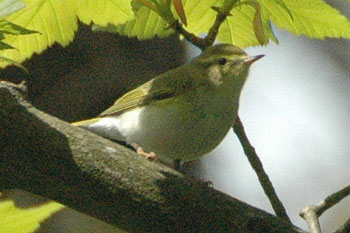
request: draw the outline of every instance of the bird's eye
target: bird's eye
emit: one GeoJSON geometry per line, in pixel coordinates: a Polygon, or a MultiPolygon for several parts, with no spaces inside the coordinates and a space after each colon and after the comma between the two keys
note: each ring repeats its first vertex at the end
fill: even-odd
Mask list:
{"type": "Polygon", "coordinates": [[[219,64],[221,65],[225,65],[227,63],[227,59],[225,58],[220,58],[218,61],[219,64]]]}

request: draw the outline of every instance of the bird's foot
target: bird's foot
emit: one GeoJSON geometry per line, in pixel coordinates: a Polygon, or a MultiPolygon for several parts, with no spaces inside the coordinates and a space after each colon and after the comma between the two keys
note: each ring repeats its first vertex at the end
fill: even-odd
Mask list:
{"type": "Polygon", "coordinates": [[[139,146],[135,143],[131,143],[131,146],[136,149],[137,154],[138,154],[144,157],[149,160],[157,160],[156,154],[153,152],[147,153],[149,152],[144,151],[142,147],[139,146]]]}

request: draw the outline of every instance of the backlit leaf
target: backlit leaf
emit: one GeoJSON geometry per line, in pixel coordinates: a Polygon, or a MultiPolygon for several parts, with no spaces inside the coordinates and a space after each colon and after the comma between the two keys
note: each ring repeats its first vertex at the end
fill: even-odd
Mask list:
{"type": "Polygon", "coordinates": [[[336,38],[341,37],[346,38],[350,38],[350,24],[348,20],[345,16],[341,15],[339,11],[333,8],[321,0],[305,0],[301,1],[297,0],[283,0],[283,1],[290,11],[293,16],[293,19],[290,18],[288,13],[285,8],[271,0],[259,0],[262,6],[262,10],[267,14],[278,27],[286,29],[288,31],[298,35],[303,34],[309,37],[322,39],[326,37],[331,37],[336,38]]]}
{"type": "MultiPolygon", "coordinates": [[[[29,30],[41,32],[39,33],[24,35],[7,35],[3,42],[7,43],[16,48],[16,50],[4,50],[0,52],[0,55],[17,62],[21,62],[30,57],[34,52],[39,53],[56,42],[64,46],[69,44],[73,39],[74,33],[77,29],[77,18],[75,12],[75,6],[72,1],[52,0],[23,0],[26,4],[26,8],[12,14],[5,19],[29,30]]],[[[0,66],[3,67],[9,64],[6,62],[0,61],[0,66]]]]}
{"type": "Polygon", "coordinates": [[[20,10],[25,7],[25,5],[22,1],[18,0],[3,0],[1,1],[0,2],[0,17],[3,17],[11,14],[15,12],[20,10]]]}
{"type": "Polygon", "coordinates": [[[86,24],[90,24],[92,22],[100,26],[105,26],[109,24],[117,25],[122,24],[134,18],[134,14],[132,10],[131,4],[131,0],[75,0],[76,4],[77,14],[80,20],[86,24]]]}
{"type": "Polygon", "coordinates": [[[51,201],[45,204],[38,206],[30,208],[20,208],[15,206],[14,202],[10,200],[0,201],[0,233],[28,233],[33,232],[40,227],[40,223],[49,217],[54,213],[58,211],[64,207],[64,206],[58,203],[51,201]]]}

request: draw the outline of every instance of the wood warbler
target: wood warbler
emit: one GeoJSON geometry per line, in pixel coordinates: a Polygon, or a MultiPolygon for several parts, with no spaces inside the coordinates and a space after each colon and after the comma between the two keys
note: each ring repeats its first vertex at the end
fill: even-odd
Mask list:
{"type": "Polygon", "coordinates": [[[138,145],[148,152],[154,152],[161,161],[168,163],[172,161],[181,162],[194,160],[213,150],[223,139],[233,125],[237,117],[240,94],[247,78],[250,65],[265,55],[249,56],[241,49],[227,43],[208,47],[203,53],[195,58],[189,63],[164,73],[125,94],[115,102],[113,106],[101,113],[98,117],[73,123],[73,125],[82,127],[104,137],[138,145]]]}

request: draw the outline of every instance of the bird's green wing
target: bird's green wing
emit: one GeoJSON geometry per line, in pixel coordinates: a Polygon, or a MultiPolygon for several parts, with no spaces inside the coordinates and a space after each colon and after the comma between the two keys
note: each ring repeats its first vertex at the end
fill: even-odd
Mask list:
{"type": "Polygon", "coordinates": [[[138,107],[149,104],[154,101],[161,101],[168,100],[177,96],[183,95],[186,91],[188,92],[194,89],[195,86],[198,86],[198,82],[204,82],[207,80],[202,78],[199,74],[195,74],[197,69],[195,69],[188,64],[169,71],[159,76],[132,90],[124,95],[115,102],[114,105],[109,108],[100,114],[100,116],[105,116],[119,114],[123,112],[132,108],[138,107]],[[198,79],[203,81],[196,81],[194,77],[198,79]]]}
{"type": "Polygon", "coordinates": [[[149,103],[154,100],[159,100],[168,98],[174,96],[174,91],[162,82],[162,80],[157,79],[153,79],[148,82],[129,92],[124,95],[115,102],[114,105],[109,108],[100,114],[100,116],[104,116],[118,114],[124,111],[132,108],[141,106],[149,103]]]}

